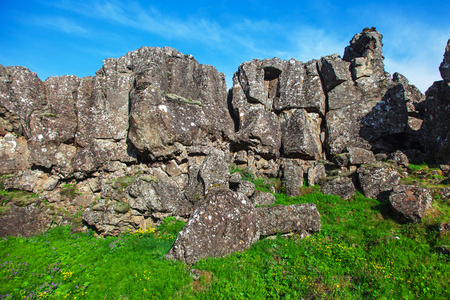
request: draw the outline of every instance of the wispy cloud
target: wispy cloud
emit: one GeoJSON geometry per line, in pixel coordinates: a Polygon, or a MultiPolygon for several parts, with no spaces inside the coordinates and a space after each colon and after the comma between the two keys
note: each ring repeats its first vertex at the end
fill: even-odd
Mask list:
{"type": "Polygon", "coordinates": [[[61,17],[36,17],[31,19],[35,26],[43,27],[48,29],[65,33],[70,34],[85,35],[89,33],[87,29],[79,25],[75,22],[69,19],[61,17]]]}
{"type": "Polygon", "coordinates": [[[439,70],[439,66],[442,61],[446,43],[450,36],[450,27],[444,28],[431,27],[420,20],[410,20],[405,18],[397,17],[394,22],[389,18],[389,14],[387,13],[388,18],[384,22],[385,29],[383,42],[384,46],[385,65],[388,72],[398,72],[404,75],[424,93],[432,84],[435,81],[441,80],[439,70]]]}
{"type": "MultiPolygon", "coordinates": [[[[283,59],[295,58],[306,61],[335,53],[342,54],[354,31],[344,35],[336,30],[324,29],[321,24],[301,24],[297,22],[260,20],[255,17],[223,20],[188,14],[184,17],[170,12],[162,12],[153,5],[133,0],[124,1],[110,0],[94,0],[88,1],[80,0],[75,6],[72,1],[61,0],[52,5],[74,14],[78,14],[86,18],[110,24],[113,31],[116,26],[151,34],[167,40],[194,43],[205,46],[221,54],[217,55],[232,57],[231,53],[240,58],[263,58],[276,56],[283,59]]],[[[399,71],[424,92],[435,80],[440,79],[438,70],[446,40],[450,35],[449,28],[435,29],[418,18],[413,21],[407,16],[402,16],[401,12],[384,9],[375,4],[368,7],[362,6],[357,9],[360,23],[374,22],[384,36],[384,50],[386,69],[390,72],[399,71]]],[[[68,19],[59,18],[55,20],[43,20],[41,26],[68,33],[86,34],[87,30],[68,19]]],[[[309,9],[317,10],[321,7],[328,7],[330,18],[338,9],[322,4],[309,9]]],[[[222,63],[210,62],[220,69],[222,63]]],[[[349,16],[342,14],[342,19],[349,16]]],[[[232,75],[226,74],[228,78],[232,75]]]]}

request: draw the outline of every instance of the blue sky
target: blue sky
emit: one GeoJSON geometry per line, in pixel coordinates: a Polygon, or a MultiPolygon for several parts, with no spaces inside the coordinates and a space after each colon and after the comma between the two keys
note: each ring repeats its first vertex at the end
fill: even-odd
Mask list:
{"type": "Polygon", "coordinates": [[[276,57],[283,59],[295,58],[304,61],[335,53],[342,55],[351,38],[365,27],[376,27],[383,35],[384,51],[386,70],[391,73],[400,72],[424,92],[435,80],[441,80],[438,68],[442,60],[446,43],[450,36],[450,1],[327,1],[323,0],[305,1],[258,1],[254,0],[180,1],[153,1],[133,0],[127,1],[105,0],[12,1],[0,0],[0,18],[2,22],[0,33],[0,64],[6,66],[15,65],[26,66],[43,80],[50,76],[57,76],[69,74],[81,77],[95,75],[105,58],[122,56],[143,46],[159,47],[170,46],[185,54],[192,54],[200,63],[213,65],[226,75],[227,83],[230,88],[233,74],[241,63],[256,58],[262,59],[276,57]]]}

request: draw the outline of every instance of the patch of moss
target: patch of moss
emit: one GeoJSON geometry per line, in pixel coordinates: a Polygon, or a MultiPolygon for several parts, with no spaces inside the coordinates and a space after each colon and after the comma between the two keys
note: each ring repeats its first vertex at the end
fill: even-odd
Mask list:
{"type": "Polygon", "coordinates": [[[176,94],[168,93],[167,92],[166,97],[169,100],[178,101],[178,103],[184,103],[192,105],[196,105],[203,106],[203,105],[201,102],[201,101],[190,99],[192,98],[185,98],[176,94]]]}
{"type": "Polygon", "coordinates": [[[114,203],[113,206],[114,211],[118,213],[125,213],[129,211],[130,210],[130,206],[128,204],[121,202],[116,202],[118,203],[114,203]]]}
{"type": "Polygon", "coordinates": [[[74,199],[76,196],[80,195],[80,192],[79,192],[74,184],[64,184],[61,189],[60,194],[69,198],[74,199]]]}
{"type": "Polygon", "coordinates": [[[126,188],[136,180],[136,177],[128,176],[123,176],[114,179],[109,182],[115,190],[119,192],[123,192],[126,188]]]}
{"type": "Polygon", "coordinates": [[[30,192],[19,190],[0,190],[0,202],[4,205],[10,202],[11,202],[18,206],[27,206],[33,203],[36,203],[40,201],[39,196],[40,195],[36,194],[30,192]]]}
{"type": "Polygon", "coordinates": [[[144,176],[138,177],[142,180],[150,183],[151,182],[156,182],[156,183],[158,182],[158,178],[154,177],[155,176],[146,175],[144,176]]]}

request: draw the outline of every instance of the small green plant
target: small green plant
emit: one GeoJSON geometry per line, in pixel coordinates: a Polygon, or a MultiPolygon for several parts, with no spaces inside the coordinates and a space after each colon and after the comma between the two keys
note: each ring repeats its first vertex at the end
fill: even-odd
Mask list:
{"type": "Polygon", "coordinates": [[[69,198],[74,198],[80,194],[75,185],[70,183],[66,183],[68,184],[63,184],[60,191],[60,194],[69,198]]]}

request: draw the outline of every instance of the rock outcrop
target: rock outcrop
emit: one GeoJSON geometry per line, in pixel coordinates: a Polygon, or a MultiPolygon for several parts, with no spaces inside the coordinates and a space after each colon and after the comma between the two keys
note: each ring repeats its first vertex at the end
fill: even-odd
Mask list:
{"type": "Polygon", "coordinates": [[[172,256],[190,262],[209,256],[216,256],[245,249],[260,237],[275,231],[316,231],[320,229],[320,220],[314,206],[267,207],[275,202],[273,194],[256,190],[255,185],[229,172],[231,165],[257,176],[278,178],[288,196],[301,196],[304,182],[310,185],[321,183],[324,194],[336,194],[345,199],[353,197],[356,188],[372,199],[387,196],[399,186],[400,175],[410,163],[427,159],[446,165],[450,164],[450,108],[449,41],[440,69],[443,80],[434,83],[424,95],[401,74],[390,75],[384,71],[382,35],[373,28],[367,28],[352,38],[342,57],[336,54],[305,62],[296,60],[258,59],[242,63],[233,77],[233,86],[227,93],[224,75],[211,66],[201,65],[190,55],[185,55],[172,48],[142,48],[115,59],[106,59],[96,76],[81,78],[74,76],[52,77],[43,82],[34,73],[23,67],[0,67],[0,188],[25,192],[18,201],[1,200],[0,222],[7,228],[19,227],[1,233],[21,235],[67,223],[73,216],[80,227],[89,225],[102,235],[115,235],[124,230],[139,228],[171,216],[190,221],[171,252],[172,256]],[[208,236],[211,240],[201,243],[203,254],[195,254],[195,244],[208,236]],[[203,215],[211,216],[205,224],[203,215]],[[391,161],[387,165],[376,160],[391,161]]]}

